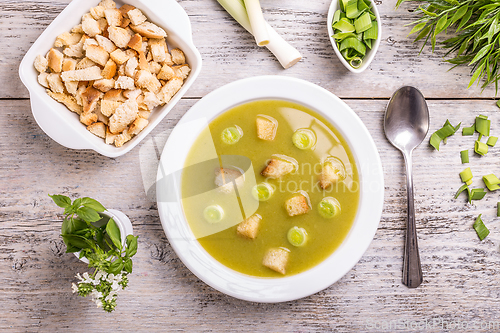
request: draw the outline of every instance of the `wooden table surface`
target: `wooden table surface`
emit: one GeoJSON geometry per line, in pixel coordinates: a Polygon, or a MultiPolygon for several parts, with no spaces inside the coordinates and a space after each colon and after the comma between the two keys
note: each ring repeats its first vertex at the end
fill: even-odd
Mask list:
{"type": "MultiPolygon", "coordinates": [[[[357,265],[334,285],[314,295],[295,301],[277,304],[250,303],[227,296],[209,287],[190,272],[175,254],[163,232],[155,203],[145,195],[139,160],[141,145],[118,159],[105,158],[92,151],[69,150],[52,141],[37,125],[31,113],[28,93],[17,76],[18,67],[24,54],[44,29],[67,4],[69,0],[0,0],[0,83],[0,223],[0,331],[115,331],[317,331],[385,331],[500,331],[499,249],[500,225],[496,213],[497,194],[492,193],[474,205],[466,204],[464,197],[454,201],[453,195],[461,183],[457,174],[462,170],[459,151],[473,146],[473,138],[456,135],[438,152],[425,143],[415,151],[414,159],[416,216],[424,280],[418,289],[409,289],[401,284],[404,231],[406,216],[406,197],[403,160],[399,152],[386,141],[382,128],[384,110],[389,98],[398,87],[408,84],[418,87],[427,98],[431,115],[431,133],[440,128],[447,118],[454,124],[461,122],[469,126],[480,112],[492,118],[492,134],[500,134],[498,109],[494,101],[495,90],[465,89],[469,80],[469,67],[448,71],[450,66],[442,61],[443,51],[432,54],[427,47],[419,57],[419,44],[414,44],[407,36],[415,4],[406,4],[394,11],[395,0],[377,0],[383,26],[382,41],[378,53],[368,71],[356,75],[347,71],[336,58],[327,36],[326,19],[329,1],[261,0],[266,20],[303,53],[303,61],[285,71],[267,50],[256,46],[253,38],[234,22],[215,0],[192,0],[178,1],[191,18],[194,42],[203,56],[203,71],[188,93],[151,135],[162,141],[186,111],[207,93],[234,80],[259,75],[282,75],[304,79],[319,85],[341,97],[362,119],[376,142],[383,163],[385,180],[385,203],[382,218],[373,242],[357,265]],[[85,271],[87,267],[66,251],[59,235],[61,212],[48,198],[47,193],[62,193],[72,197],[87,196],[96,198],[107,207],[124,211],[131,219],[140,243],[129,288],[119,296],[117,310],[111,314],[105,313],[88,300],[75,296],[70,289],[76,273],[85,271]],[[480,212],[491,233],[482,243],[471,225],[480,212]]],[[[500,172],[498,148],[492,148],[486,157],[471,156],[471,169],[477,175],[500,172]]],[[[480,176],[474,185],[481,186],[480,176]]]]}

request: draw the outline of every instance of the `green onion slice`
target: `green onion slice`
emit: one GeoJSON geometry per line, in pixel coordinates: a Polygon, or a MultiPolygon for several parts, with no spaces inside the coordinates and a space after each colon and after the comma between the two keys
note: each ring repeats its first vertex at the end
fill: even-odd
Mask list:
{"type": "Polygon", "coordinates": [[[497,217],[500,217],[500,202],[497,202],[497,217]]]}
{"type": "Polygon", "coordinates": [[[484,188],[476,188],[474,189],[470,189],[470,191],[468,191],[469,195],[469,203],[473,202],[471,201],[474,200],[479,200],[483,199],[486,194],[486,191],[484,191],[484,188]]]}
{"type": "Polygon", "coordinates": [[[466,183],[467,182],[473,178],[473,175],[471,171],[470,167],[469,167],[460,172],[460,174],[461,180],[466,183]]]}
{"type": "Polygon", "coordinates": [[[490,191],[494,191],[500,189],[500,186],[497,184],[500,184],[500,179],[498,179],[498,177],[493,174],[489,174],[482,177],[483,180],[485,184],[490,191]]]}
{"type": "Polygon", "coordinates": [[[354,58],[349,61],[351,62],[349,62],[352,67],[356,69],[360,67],[361,67],[362,63],[362,58],[358,57],[354,57],[354,58]]]}
{"type": "Polygon", "coordinates": [[[481,116],[476,117],[475,123],[475,127],[476,131],[482,135],[487,136],[489,136],[490,130],[491,121],[487,119],[487,116],[479,115],[481,116]]]}
{"type": "Polygon", "coordinates": [[[454,134],[460,127],[461,123],[460,122],[457,126],[453,127],[449,121],[450,120],[446,120],[446,121],[442,128],[433,133],[430,138],[430,143],[433,147],[439,151],[439,146],[442,140],[454,134]]]}
{"type": "Polygon", "coordinates": [[[269,184],[264,182],[256,185],[252,188],[252,195],[256,200],[261,201],[265,201],[269,200],[272,196],[274,192],[274,191],[273,187],[269,184]]]}
{"type": "Polygon", "coordinates": [[[338,200],[332,197],[324,197],[326,198],[322,199],[317,208],[319,213],[323,218],[330,219],[336,216],[341,212],[341,208],[340,204],[338,200]]]}
{"type": "Polygon", "coordinates": [[[353,19],[357,18],[360,14],[359,10],[358,9],[358,1],[356,0],[349,0],[345,8],[346,15],[349,19],[353,19]]]}
{"type": "Polygon", "coordinates": [[[371,28],[372,24],[372,22],[370,16],[368,12],[366,12],[360,16],[354,21],[354,25],[357,33],[361,33],[371,28]]]}
{"type": "Polygon", "coordinates": [[[223,218],[224,216],[224,212],[222,208],[218,205],[210,205],[204,209],[203,215],[206,221],[210,223],[216,223],[220,222],[223,218]]]}
{"type": "Polygon", "coordinates": [[[351,21],[347,18],[342,18],[332,26],[335,29],[341,30],[339,31],[343,33],[354,32],[355,30],[355,28],[351,21]]]}
{"type": "Polygon", "coordinates": [[[469,188],[468,188],[467,184],[463,184],[456,193],[454,197],[454,199],[457,199],[460,194],[465,190],[467,190],[467,192],[469,192],[469,188]]]}
{"type": "Polygon", "coordinates": [[[474,124],[470,127],[464,127],[462,130],[462,136],[472,136],[475,132],[475,124],[474,124]]]}
{"type": "Polygon", "coordinates": [[[221,134],[221,139],[224,143],[229,144],[234,144],[238,142],[241,138],[243,135],[243,131],[239,126],[235,125],[236,126],[229,127],[223,130],[221,134]]]}
{"type": "Polygon", "coordinates": [[[363,37],[365,41],[368,40],[376,40],[378,37],[378,25],[376,21],[372,21],[372,24],[370,28],[364,32],[364,33],[363,37]]]}
{"type": "Polygon", "coordinates": [[[478,140],[476,141],[475,142],[475,146],[474,151],[478,154],[482,156],[486,155],[488,152],[488,145],[478,140]]]}
{"type": "Polygon", "coordinates": [[[500,101],[499,99],[496,103],[496,104],[500,109],[500,101]]]}
{"type": "Polygon", "coordinates": [[[306,244],[307,240],[307,234],[306,229],[295,226],[289,230],[287,234],[287,238],[291,245],[298,247],[300,247],[306,244]]]}
{"type": "Polygon", "coordinates": [[[340,32],[333,35],[332,36],[335,40],[339,42],[343,40],[348,37],[357,37],[357,35],[352,32],[345,33],[341,32],[340,32]]]}
{"type": "Polygon", "coordinates": [[[341,10],[340,9],[338,10],[334,13],[333,22],[332,20],[332,25],[339,21],[341,17],[340,18],[341,14],[341,10]]]}
{"type": "Polygon", "coordinates": [[[476,219],[473,225],[473,227],[481,241],[485,239],[489,234],[490,232],[486,226],[484,224],[481,218],[482,213],[476,219]]]}
{"type": "Polygon", "coordinates": [[[494,147],[496,144],[498,140],[498,137],[490,136],[487,141],[486,144],[489,146],[494,147]]]}
{"type": "Polygon", "coordinates": [[[316,137],[315,133],[311,130],[307,129],[297,129],[292,136],[292,141],[295,146],[300,149],[304,150],[313,148],[316,142],[316,137]]]}
{"type": "Polygon", "coordinates": [[[364,56],[366,52],[366,46],[358,39],[353,37],[349,37],[345,39],[340,43],[340,45],[339,50],[342,51],[346,49],[353,49],[357,51],[359,53],[364,56]]]}
{"type": "Polygon", "coordinates": [[[465,150],[460,152],[462,164],[467,163],[469,163],[469,151],[467,150],[465,150]]]}

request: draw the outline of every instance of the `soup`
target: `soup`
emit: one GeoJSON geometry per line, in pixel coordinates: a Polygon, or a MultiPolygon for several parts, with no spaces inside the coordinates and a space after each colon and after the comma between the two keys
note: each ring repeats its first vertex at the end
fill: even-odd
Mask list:
{"type": "Polygon", "coordinates": [[[355,219],[359,200],[359,177],[353,157],[344,139],[321,115],[301,105],[281,100],[263,100],[243,104],[228,110],[209,122],[207,129],[202,132],[189,151],[183,171],[181,188],[183,209],[189,225],[201,245],[211,256],[224,265],[238,272],[259,277],[278,277],[294,275],[309,269],[320,263],[335,251],[346,237],[355,219]]]}

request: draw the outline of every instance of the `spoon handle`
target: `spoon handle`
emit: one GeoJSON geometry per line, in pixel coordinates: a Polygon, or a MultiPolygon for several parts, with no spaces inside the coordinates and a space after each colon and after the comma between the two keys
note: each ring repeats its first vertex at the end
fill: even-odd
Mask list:
{"type": "Polygon", "coordinates": [[[423,279],[418,247],[418,241],[416,231],[415,219],[413,186],[412,165],[412,151],[408,153],[403,153],[405,159],[407,190],[407,210],[408,218],[406,232],[405,248],[403,266],[403,283],[410,288],[415,288],[419,286],[423,279]]]}

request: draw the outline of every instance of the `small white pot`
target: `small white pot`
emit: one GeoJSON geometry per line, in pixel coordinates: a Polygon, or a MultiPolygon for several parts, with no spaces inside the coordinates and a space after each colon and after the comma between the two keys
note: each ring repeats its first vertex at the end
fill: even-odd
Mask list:
{"type": "MultiPolygon", "coordinates": [[[[122,212],[117,210],[110,209],[103,212],[98,213],[104,215],[105,215],[113,219],[117,225],[120,231],[121,239],[123,246],[126,242],[126,237],[129,235],[133,235],[133,230],[131,222],[129,218],[122,212]]],[[[80,251],[73,253],[81,261],[88,264],[89,263],[88,259],[84,257],[80,259],[80,251]]]]}

